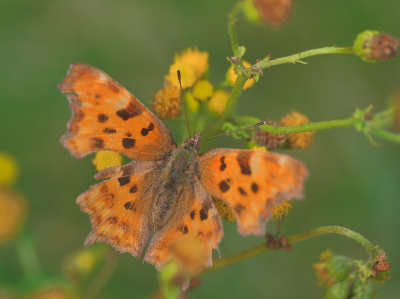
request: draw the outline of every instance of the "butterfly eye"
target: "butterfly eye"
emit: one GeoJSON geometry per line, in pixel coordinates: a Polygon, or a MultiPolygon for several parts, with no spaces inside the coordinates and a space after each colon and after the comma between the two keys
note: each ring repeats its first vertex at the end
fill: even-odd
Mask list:
{"type": "Polygon", "coordinates": [[[190,140],[189,136],[188,138],[185,139],[184,142],[185,143],[189,142],[190,140]]]}
{"type": "Polygon", "coordinates": [[[200,150],[201,146],[198,142],[195,146],[195,150],[198,151],[200,150]]]}

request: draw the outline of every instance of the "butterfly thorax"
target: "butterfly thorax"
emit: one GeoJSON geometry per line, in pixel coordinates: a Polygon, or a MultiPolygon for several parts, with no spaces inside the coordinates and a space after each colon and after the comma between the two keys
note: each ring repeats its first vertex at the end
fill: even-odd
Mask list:
{"type": "Polygon", "coordinates": [[[178,201],[184,189],[189,186],[199,179],[199,160],[197,156],[197,152],[199,148],[198,143],[199,133],[192,138],[189,138],[181,145],[172,152],[171,156],[169,156],[164,167],[164,182],[154,204],[153,213],[153,221],[154,229],[156,230],[164,226],[169,218],[175,211],[178,205],[178,201]]]}

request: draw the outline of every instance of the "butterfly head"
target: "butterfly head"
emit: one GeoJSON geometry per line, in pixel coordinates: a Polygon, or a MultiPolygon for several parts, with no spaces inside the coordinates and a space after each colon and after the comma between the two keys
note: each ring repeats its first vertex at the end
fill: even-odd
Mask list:
{"type": "Polygon", "coordinates": [[[197,152],[200,150],[200,145],[199,140],[201,136],[201,132],[197,131],[194,135],[194,136],[190,138],[186,138],[184,142],[184,146],[188,146],[192,148],[197,152]]]}

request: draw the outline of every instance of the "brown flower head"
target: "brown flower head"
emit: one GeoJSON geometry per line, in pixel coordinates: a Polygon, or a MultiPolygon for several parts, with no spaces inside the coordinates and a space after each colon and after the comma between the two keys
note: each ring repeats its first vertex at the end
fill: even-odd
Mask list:
{"type": "MultiPolygon", "coordinates": [[[[274,149],[279,147],[286,142],[287,138],[287,134],[273,134],[265,131],[261,129],[257,129],[255,135],[254,140],[257,144],[261,146],[265,146],[268,149],[274,149]]],[[[271,121],[267,121],[267,125],[268,124],[275,126],[279,126],[279,123],[271,121]]]]}
{"type": "Polygon", "coordinates": [[[254,0],[253,2],[255,7],[257,8],[263,20],[268,23],[275,26],[279,26],[283,24],[288,18],[290,14],[292,6],[292,0],[254,0]]]}

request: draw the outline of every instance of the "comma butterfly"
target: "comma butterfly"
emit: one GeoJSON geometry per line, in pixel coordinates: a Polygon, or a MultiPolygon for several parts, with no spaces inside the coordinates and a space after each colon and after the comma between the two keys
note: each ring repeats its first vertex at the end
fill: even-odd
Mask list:
{"type": "Polygon", "coordinates": [[[197,238],[205,248],[206,254],[203,265],[212,266],[212,249],[217,249],[223,234],[222,222],[211,196],[223,200],[236,214],[239,233],[243,235],[255,234],[262,237],[265,233],[265,224],[272,215],[271,210],[286,198],[303,198],[303,182],[307,175],[307,169],[302,163],[286,155],[257,151],[219,148],[209,150],[198,156],[200,131],[177,147],[168,128],[141,103],[122,86],[102,71],[90,65],[79,63],[71,65],[67,75],[57,87],[68,97],[73,115],[67,125],[68,131],[60,140],[74,158],[81,158],[91,153],[102,150],[112,150],[133,159],[130,164],[108,168],[96,174],[95,179],[111,178],[93,186],[76,199],[82,210],[90,216],[92,230],[85,240],[85,247],[97,242],[110,244],[122,253],[127,252],[140,259],[147,248],[144,260],[159,269],[170,259],[170,245],[185,235],[197,238]]]}

